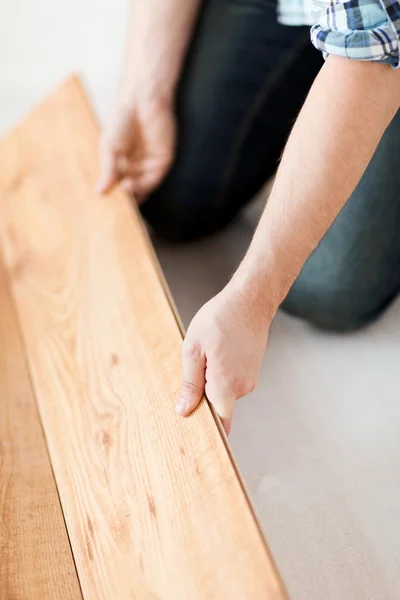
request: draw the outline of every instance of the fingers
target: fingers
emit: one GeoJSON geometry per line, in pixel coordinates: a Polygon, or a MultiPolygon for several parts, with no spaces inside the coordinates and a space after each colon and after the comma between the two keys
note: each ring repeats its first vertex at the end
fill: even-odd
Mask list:
{"type": "Polygon", "coordinates": [[[214,407],[221,420],[223,426],[227,435],[229,435],[231,430],[234,408],[236,397],[227,389],[225,390],[220,387],[218,381],[211,380],[206,382],[205,390],[207,398],[214,407]]]}
{"type": "Polygon", "coordinates": [[[133,195],[135,192],[135,182],[133,178],[131,177],[125,177],[121,182],[121,186],[129,195],[133,195]]]}
{"type": "Polygon", "coordinates": [[[202,353],[200,347],[188,348],[184,342],[183,351],[183,382],[180,397],[177,405],[176,410],[179,415],[186,416],[190,414],[199,404],[204,394],[205,382],[205,357],[202,353]]]}
{"type": "Polygon", "coordinates": [[[135,179],[131,178],[132,184],[131,188],[131,192],[135,197],[139,205],[143,202],[154,189],[159,185],[161,179],[159,172],[144,172],[134,178],[135,179]]]}
{"type": "Polygon", "coordinates": [[[141,178],[135,178],[131,176],[125,176],[121,182],[121,186],[129,195],[134,197],[137,205],[141,206],[147,198],[149,194],[155,186],[147,186],[145,181],[141,178]]]}
{"type": "Polygon", "coordinates": [[[109,192],[112,186],[120,181],[125,179],[130,182],[130,187],[133,188],[135,173],[135,163],[131,163],[125,154],[123,154],[114,148],[111,142],[103,142],[103,145],[100,158],[100,176],[96,186],[97,191],[103,194],[109,192]]]}
{"type": "Polygon", "coordinates": [[[214,407],[228,436],[231,430],[235,401],[237,397],[232,389],[223,386],[223,382],[214,377],[210,377],[210,381],[206,381],[206,358],[200,346],[191,346],[184,343],[183,352],[183,382],[179,400],[176,409],[177,413],[182,416],[188,416],[198,405],[206,392],[208,400],[214,407]]]}
{"type": "Polygon", "coordinates": [[[114,185],[120,181],[123,188],[129,194],[134,196],[139,205],[143,203],[151,192],[159,185],[167,169],[161,164],[154,160],[131,161],[124,156],[120,156],[112,151],[105,151],[101,160],[101,174],[96,187],[97,192],[103,194],[107,193],[114,185]]]}
{"type": "Polygon", "coordinates": [[[134,195],[139,205],[148,197],[148,195],[158,187],[165,176],[170,164],[155,158],[142,159],[139,161],[135,161],[124,160],[122,156],[118,162],[118,169],[123,179],[123,186],[125,190],[134,195]]]}

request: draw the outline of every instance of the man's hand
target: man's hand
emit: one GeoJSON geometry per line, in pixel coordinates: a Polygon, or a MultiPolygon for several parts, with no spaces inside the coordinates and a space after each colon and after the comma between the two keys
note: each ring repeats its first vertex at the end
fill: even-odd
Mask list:
{"type": "Polygon", "coordinates": [[[133,194],[139,203],[143,202],[154,189],[159,186],[169,169],[174,158],[176,131],[175,119],[171,108],[157,101],[150,100],[142,105],[122,106],[118,105],[108,127],[102,137],[100,161],[101,165],[100,178],[97,186],[99,193],[105,193],[116,183],[121,181],[126,190],[133,194]]]}
{"type": "Polygon", "coordinates": [[[228,435],[230,431],[235,401],[255,389],[261,365],[266,347],[271,316],[256,306],[231,282],[225,289],[201,308],[191,323],[183,344],[183,384],[180,399],[177,406],[177,412],[184,416],[189,415],[197,406],[205,393],[219,415],[228,435]]]}
{"type": "Polygon", "coordinates": [[[188,330],[183,349],[184,382],[178,412],[184,415],[190,414],[200,401],[204,391],[220,416],[228,433],[230,429],[235,400],[254,389],[265,349],[271,320],[305,261],[317,245],[359,181],[382,135],[399,107],[400,89],[400,72],[385,65],[364,63],[330,56],[316,79],[289,138],[268,202],[246,256],[228,286],[197,313],[188,330]]]}
{"type": "Polygon", "coordinates": [[[99,192],[105,193],[119,180],[141,202],[159,186],[171,166],[175,152],[176,128],[173,110],[176,85],[179,79],[181,67],[200,6],[200,0],[191,0],[184,2],[176,0],[131,0],[131,12],[126,55],[118,101],[114,115],[102,139],[100,178],[97,187],[99,192]]]}

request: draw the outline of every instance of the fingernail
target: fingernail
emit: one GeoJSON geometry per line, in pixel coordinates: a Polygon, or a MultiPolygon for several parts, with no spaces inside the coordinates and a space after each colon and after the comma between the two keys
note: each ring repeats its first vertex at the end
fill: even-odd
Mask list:
{"type": "Polygon", "coordinates": [[[183,415],[185,412],[187,407],[187,403],[185,399],[181,397],[178,402],[176,408],[176,412],[181,415],[183,415]]]}

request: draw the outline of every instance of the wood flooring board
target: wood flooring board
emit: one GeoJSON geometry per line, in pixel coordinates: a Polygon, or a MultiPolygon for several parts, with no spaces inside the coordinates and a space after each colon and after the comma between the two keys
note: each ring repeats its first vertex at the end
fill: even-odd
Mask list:
{"type": "Polygon", "coordinates": [[[77,600],[82,598],[50,463],[30,383],[24,355],[2,265],[0,263],[0,600],[77,600]]]}
{"type": "Polygon", "coordinates": [[[79,82],[73,77],[0,144],[0,236],[21,320],[34,385],[85,600],[127,599],[196,600],[228,598],[232,600],[280,600],[286,596],[224,443],[206,403],[188,420],[175,416],[175,406],[180,385],[181,335],[139,220],[127,196],[118,190],[104,198],[92,191],[97,175],[97,127],[79,82]]]}

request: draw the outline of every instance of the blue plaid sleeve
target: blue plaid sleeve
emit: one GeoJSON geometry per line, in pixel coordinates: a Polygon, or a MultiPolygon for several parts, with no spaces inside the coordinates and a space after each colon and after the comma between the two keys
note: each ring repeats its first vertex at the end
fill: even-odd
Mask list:
{"type": "Polygon", "coordinates": [[[387,63],[397,68],[399,63],[400,1],[390,0],[313,0],[316,23],[311,29],[311,39],[313,44],[325,54],[332,54],[358,60],[387,63]]]}

